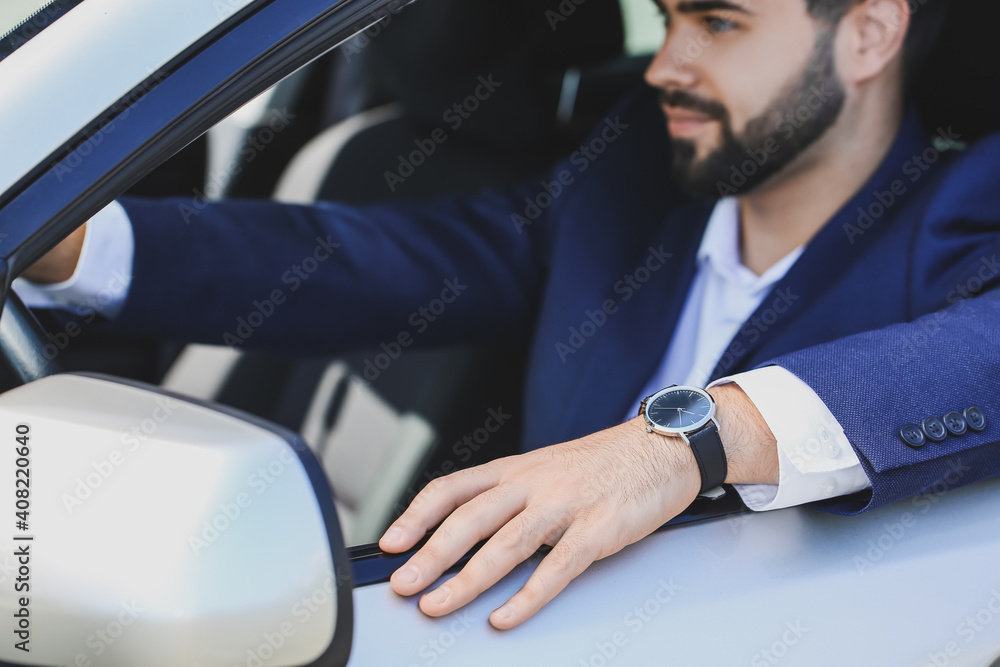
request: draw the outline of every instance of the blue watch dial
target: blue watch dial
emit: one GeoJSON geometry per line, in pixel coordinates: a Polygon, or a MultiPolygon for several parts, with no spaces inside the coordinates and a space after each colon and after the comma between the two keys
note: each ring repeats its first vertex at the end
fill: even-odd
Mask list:
{"type": "Polygon", "coordinates": [[[657,395],[646,405],[646,413],[650,421],[657,426],[677,432],[686,432],[705,424],[712,416],[714,409],[713,403],[701,392],[686,388],[676,388],[657,395]]]}

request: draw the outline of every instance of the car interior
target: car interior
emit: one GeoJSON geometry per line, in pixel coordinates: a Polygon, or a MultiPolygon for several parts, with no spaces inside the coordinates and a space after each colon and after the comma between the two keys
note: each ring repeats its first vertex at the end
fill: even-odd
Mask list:
{"type": "MultiPolygon", "coordinates": [[[[170,159],[127,194],[145,197],[266,198],[304,204],[324,200],[363,204],[392,200],[422,200],[446,193],[512,185],[536,177],[579,145],[590,128],[627,92],[642,84],[643,70],[664,36],[662,23],[651,0],[567,0],[547,10],[532,0],[428,0],[392,6],[379,23],[277,84],[170,159]],[[482,102],[412,176],[390,186],[385,176],[424,137],[441,124],[442,112],[468,96],[484,73],[503,85],[503,94],[482,102]]],[[[376,340],[371,348],[338,351],[325,358],[304,358],[237,347],[196,345],[124,335],[87,326],[59,356],[60,369],[96,371],[157,384],[182,394],[235,407],[301,433],[324,464],[332,483],[347,545],[373,543],[425,483],[436,476],[518,451],[526,347],[522,345],[405,350],[387,369],[366,375],[367,363],[381,351],[376,340]],[[482,426],[493,410],[510,416],[496,432],[487,433],[482,426]]],[[[962,124],[970,141],[994,126],[1000,86],[982,86],[982,74],[961,66],[964,46],[950,59],[931,57],[917,94],[928,127],[962,124]]],[[[65,314],[38,312],[43,325],[50,333],[64,326],[65,314]]],[[[970,18],[955,12],[944,28],[945,40],[970,18]]],[[[5,389],[17,383],[7,375],[0,377],[5,389]]],[[[976,40],[956,40],[972,49],[976,40]]],[[[974,23],[992,25],[977,14],[974,23]]]]}
{"type": "MultiPolygon", "coordinates": [[[[649,0],[595,0],[546,16],[535,2],[440,1],[390,5],[379,23],[277,84],[170,159],[126,194],[141,197],[269,198],[302,205],[323,199],[362,204],[391,200],[423,200],[445,193],[511,185],[539,176],[580,143],[593,124],[642,79],[643,70],[663,31],[649,0]],[[442,125],[442,112],[474,91],[484,73],[503,93],[460,115],[449,127],[450,138],[405,182],[388,188],[383,173],[413,149],[413,141],[442,125]]],[[[299,432],[322,460],[332,483],[347,544],[372,543],[432,477],[518,451],[519,418],[526,346],[407,349],[373,380],[365,377],[365,362],[380,352],[376,341],[371,349],[343,350],[328,358],[304,358],[221,345],[193,345],[121,334],[81,325],[82,333],[59,353],[60,370],[96,371],[152,383],[185,395],[233,406],[299,432]],[[491,412],[505,416],[495,434],[482,429],[491,412]],[[465,437],[471,445],[457,449],[465,437]]],[[[40,311],[36,313],[49,333],[64,329],[68,314],[40,311]]]]}

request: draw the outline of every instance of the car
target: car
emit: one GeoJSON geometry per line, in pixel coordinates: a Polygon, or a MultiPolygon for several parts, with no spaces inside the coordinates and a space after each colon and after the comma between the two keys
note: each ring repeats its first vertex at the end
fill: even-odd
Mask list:
{"type": "MultiPolygon", "coordinates": [[[[242,350],[272,303],[255,303],[216,346],[182,346],[103,332],[97,307],[66,318],[26,308],[11,286],[29,265],[114,199],[127,192],[176,197],[194,221],[206,201],[222,196],[270,196],[290,202],[387,196],[428,197],[448,188],[518,181],[580,145],[587,125],[641,78],[645,50],[659,39],[639,3],[624,4],[629,52],[556,70],[548,96],[559,130],[523,163],[510,165],[486,149],[459,160],[430,132],[421,135],[398,102],[367,89],[364,102],[343,105],[332,124],[290,122],[321,114],[332,62],[363,61],[375,41],[416,10],[396,0],[156,0],[136,4],[118,0],[17,1],[0,9],[0,131],[5,149],[0,169],[0,257],[4,271],[0,353],[6,365],[0,414],[12,446],[31,453],[1,460],[14,512],[20,458],[70,486],[32,499],[39,551],[47,540],[65,550],[36,560],[34,606],[22,603],[17,544],[1,557],[2,600],[14,633],[0,648],[2,664],[108,664],[373,665],[564,664],[597,667],[614,664],[755,665],[1000,665],[1000,516],[1000,480],[961,487],[962,464],[917,497],[855,517],[834,517],[804,507],[750,514],[735,494],[702,499],[659,532],[592,566],[527,624],[499,633],[486,617],[524,583],[541,554],[531,558],[468,606],[444,618],[432,619],[389,589],[387,577],[407,556],[383,554],[372,542],[428,479],[516,449],[519,429],[516,413],[523,348],[411,350],[402,338],[330,358],[306,360],[242,350]],[[152,467],[127,473],[110,457],[123,446],[176,458],[175,478],[152,467]],[[258,450],[221,453],[218,444],[232,433],[253,434],[258,450]],[[275,548],[286,539],[305,543],[318,560],[297,559],[275,548]],[[410,179],[419,161],[434,156],[443,174],[410,179]],[[373,172],[382,178],[377,192],[366,192],[350,175],[373,172]],[[33,654],[16,647],[30,608],[33,654]],[[150,559],[130,569],[110,556],[117,550],[150,559]],[[321,612],[327,632],[305,637],[302,627],[321,612]],[[109,517],[133,516],[129,531],[107,531],[109,517]],[[141,586],[149,602],[133,603],[125,583],[141,586]],[[143,567],[168,573],[172,594],[143,567]],[[192,415],[181,420],[150,418],[169,409],[192,415]],[[216,477],[200,473],[210,460],[225,461],[216,477]],[[240,500],[241,485],[269,492],[240,500]],[[238,522],[243,541],[222,529],[238,522]],[[252,500],[272,512],[245,512],[252,500]],[[191,492],[217,482],[213,494],[191,492]]],[[[587,9],[581,1],[537,5],[543,28],[555,35],[587,9]]],[[[477,82],[446,121],[471,129],[472,105],[487,105],[488,81],[477,82]]],[[[304,260],[285,285],[308,279],[310,265],[304,260]]],[[[416,319],[430,324],[436,304],[416,319]]]]}

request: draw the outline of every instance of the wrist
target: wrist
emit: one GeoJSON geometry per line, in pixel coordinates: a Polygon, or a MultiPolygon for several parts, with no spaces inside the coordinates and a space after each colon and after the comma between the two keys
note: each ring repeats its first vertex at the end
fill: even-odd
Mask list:
{"type": "Polygon", "coordinates": [[[680,494],[688,505],[698,496],[702,482],[700,469],[690,446],[679,436],[662,434],[648,431],[646,421],[641,417],[636,417],[623,424],[637,441],[641,441],[641,445],[646,451],[653,452],[662,472],[661,477],[664,484],[670,484],[672,492],[680,494]]]}
{"type": "Polygon", "coordinates": [[[21,276],[38,284],[55,284],[67,281],[74,275],[80,259],[86,233],[87,223],[83,224],[33,265],[24,271],[21,276]]]}
{"type": "Polygon", "coordinates": [[[727,383],[707,390],[716,402],[716,417],[720,427],[720,435],[726,454],[728,467],[727,484],[778,484],[779,468],[776,439],[760,413],[750,399],[736,383],[727,383]]]}

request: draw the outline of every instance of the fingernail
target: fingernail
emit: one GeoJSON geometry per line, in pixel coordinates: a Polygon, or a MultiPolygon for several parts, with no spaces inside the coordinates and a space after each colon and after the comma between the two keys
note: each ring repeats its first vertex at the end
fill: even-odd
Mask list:
{"type": "Polygon", "coordinates": [[[446,586],[442,586],[427,595],[428,599],[435,604],[441,604],[445,602],[450,595],[450,589],[446,586]]]}
{"type": "Polygon", "coordinates": [[[512,604],[508,603],[502,606],[495,611],[498,617],[504,619],[508,619],[512,616],[514,612],[514,608],[512,604]]]}
{"type": "Polygon", "coordinates": [[[418,570],[412,566],[407,566],[398,572],[397,577],[403,583],[411,584],[416,582],[419,576],[418,570]]]}
{"type": "Polygon", "coordinates": [[[402,532],[401,528],[397,527],[391,527],[385,534],[382,539],[388,542],[394,543],[400,540],[402,536],[402,532]]]}

